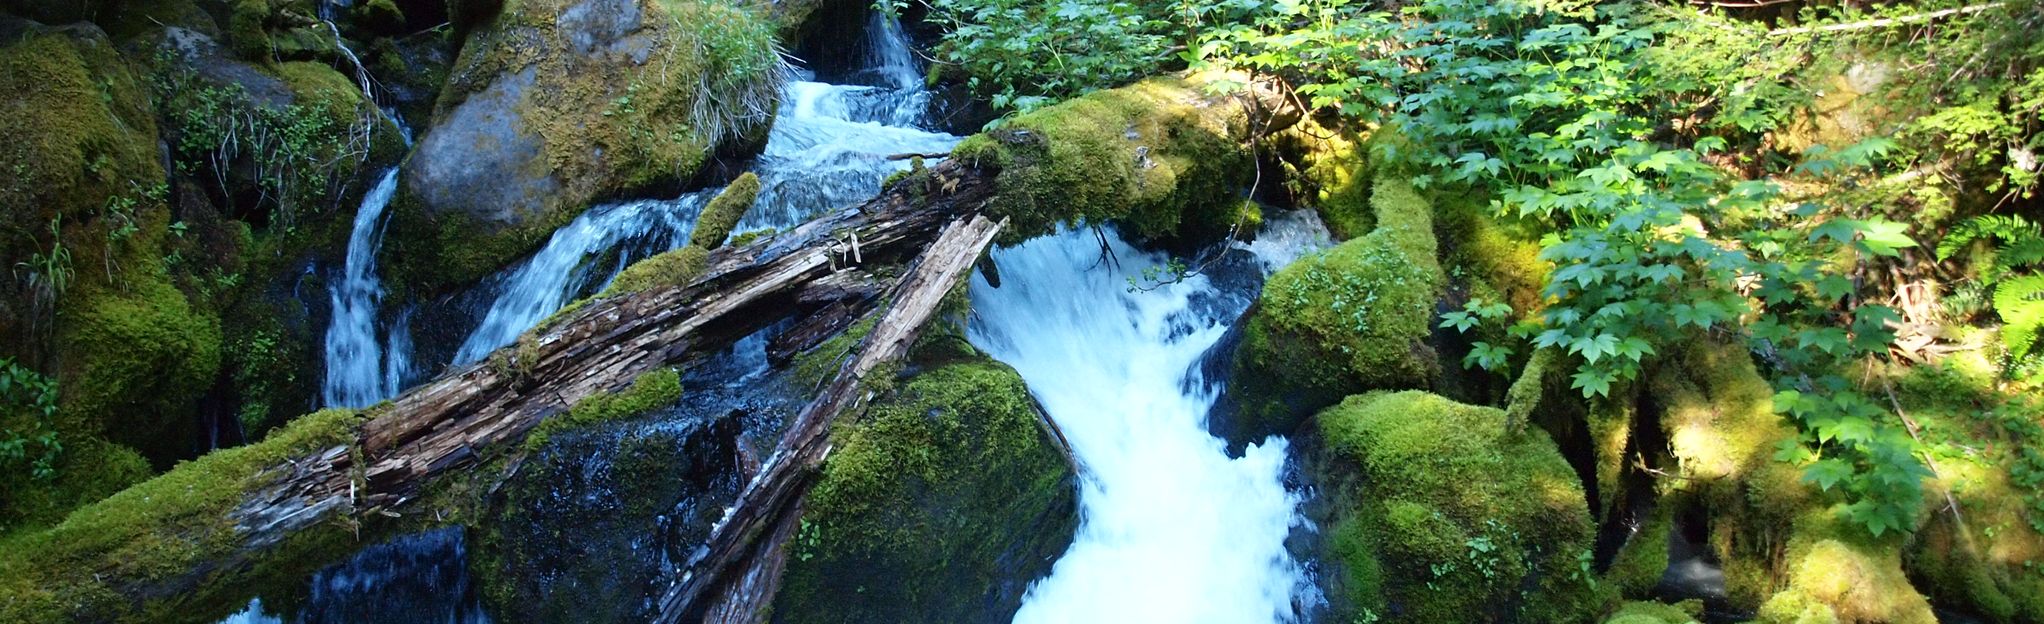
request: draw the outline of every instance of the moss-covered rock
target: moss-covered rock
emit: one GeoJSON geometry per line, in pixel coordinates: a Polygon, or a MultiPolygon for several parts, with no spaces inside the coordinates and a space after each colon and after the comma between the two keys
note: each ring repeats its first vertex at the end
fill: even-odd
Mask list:
{"type": "Polygon", "coordinates": [[[1353,464],[1358,476],[1354,485],[1337,495],[1347,508],[1337,515],[1332,562],[1340,567],[1340,581],[1333,591],[1338,621],[1376,616],[1404,622],[1581,621],[1601,612],[1608,599],[1587,570],[1594,530],[1579,481],[1544,432],[1507,432],[1501,410],[1461,404],[1423,392],[1359,394],[1320,414],[1317,421],[1328,453],[1353,464]]]}
{"type": "Polygon", "coordinates": [[[1350,129],[1327,128],[1310,117],[1272,137],[1273,147],[1281,157],[1287,188],[1296,201],[1314,208],[1337,241],[1364,235],[1372,229],[1375,219],[1370,206],[1370,182],[1374,175],[1366,151],[1366,139],[1350,129]]]}
{"type": "Polygon", "coordinates": [[[1670,538],[1673,527],[1672,507],[1668,505],[1661,505],[1625,541],[1604,575],[1604,581],[1614,586],[1622,596],[1637,597],[1649,595],[1661,581],[1669,565],[1670,538]]]}
{"type": "Polygon", "coordinates": [[[1208,240],[1226,232],[1240,214],[1240,193],[1253,169],[1242,143],[1247,137],[1247,119],[1241,108],[1223,108],[1201,89],[1201,77],[1154,78],[1121,88],[1104,90],[1012,118],[999,129],[969,138],[954,147],[953,157],[998,169],[998,193],[988,210],[1013,219],[1001,235],[1004,242],[1016,242],[1047,232],[1061,222],[1122,223],[1138,238],[1208,240]]]}
{"type": "Polygon", "coordinates": [[[904,381],[896,394],[873,405],[866,418],[835,433],[835,449],[807,502],[782,587],[772,607],[778,622],[1004,622],[1013,616],[1027,583],[1043,574],[1069,543],[1077,523],[1073,473],[1038,423],[1037,407],[1014,370],[980,356],[928,369],[904,381]]]}
{"type": "Polygon", "coordinates": [[[388,270],[399,284],[430,293],[474,281],[535,247],[550,232],[599,200],[637,193],[673,193],[691,181],[716,150],[756,148],[776,107],[783,72],[770,21],[749,6],[713,0],[531,0],[514,3],[468,39],[440,97],[439,113],[408,162],[387,243],[388,270]]]}
{"type": "Polygon", "coordinates": [[[65,408],[83,418],[97,419],[110,439],[133,446],[163,465],[189,453],[198,440],[195,401],[211,387],[220,364],[221,332],[217,319],[192,309],[181,292],[162,282],[152,284],[138,283],[132,291],[93,298],[87,308],[67,317],[58,338],[67,351],[65,408]]]}
{"type": "Polygon", "coordinates": [[[1233,429],[1253,438],[1291,431],[1309,413],[1364,390],[1429,388],[1440,367],[1426,341],[1443,277],[1436,261],[1430,205],[1404,180],[1381,176],[1372,186],[1371,204],[1377,227],[1368,234],[1303,259],[1275,273],[1265,285],[1258,305],[1251,313],[1235,358],[1232,390],[1239,402],[1242,423],[1233,429]]]}
{"type": "Polygon", "coordinates": [[[1910,584],[1901,567],[1901,537],[1892,534],[1886,539],[1868,537],[1866,532],[1841,520],[1843,513],[1833,509],[1820,509],[1795,521],[1795,534],[1787,544],[1786,588],[1770,597],[1759,609],[1757,621],[1767,624],[1801,624],[1815,622],[1921,624],[1934,624],[1938,621],[1925,598],[1910,584]]]}

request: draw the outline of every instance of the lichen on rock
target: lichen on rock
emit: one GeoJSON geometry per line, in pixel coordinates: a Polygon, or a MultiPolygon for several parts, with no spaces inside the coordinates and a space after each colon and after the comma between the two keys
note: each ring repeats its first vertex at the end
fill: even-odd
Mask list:
{"type": "Polygon", "coordinates": [[[751,6],[714,0],[533,0],[511,3],[496,18],[469,36],[442,92],[434,122],[407,163],[399,200],[393,206],[388,269],[399,283],[430,294],[474,281],[538,245],[545,235],[600,200],[638,193],[672,193],[691,182],[715,152],[757,149],[776,107],[785,69],[774,42],[772,23],[751,6]]]}

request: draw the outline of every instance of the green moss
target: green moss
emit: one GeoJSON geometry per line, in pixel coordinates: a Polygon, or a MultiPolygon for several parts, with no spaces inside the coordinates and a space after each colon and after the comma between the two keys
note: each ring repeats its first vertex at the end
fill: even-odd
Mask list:
{"type": "Polygon", "coordinates": [[[1439,366],[1425,340],[1429,333],[1442,278],[1436,262],[1429,206],[1405,181],[1385,178],[1372,185],[1377,228],[1369,234],[1300,260],[1278,272],[1265,284],[1259,306],[1246,327],[1243,342],[1235,355],[1236,388],[1249,429],[1261,433],[1289,432],[1304,415],[1360,390],[1429,388],[1439,366]]]}
{"type": "Polygon", "coordinates": [[[1436,194],[1438,229],[1444,245],[1444,269],[1471,298],[1510,304],[1517,315],[1527,317],[1539,311],[1544,305],[1542,293],[1553,265],[1538,258],[1540,247],[1536,231],[1524,224],[1501,219],[1472,194],[1436,194]]]}
{"type": "Polygon", "coordinates": [[[940,622],[1005,620],[1017,608],[1025,583],[1044,572],[1069,541],[1076,524],[1072,471],[1038,424],[1037,408],[1018,374],[1004,365],[982,358],[931,368],[904,381],[898,393],[875,403],[863,420],[837,429],[833,452],[807,502],[774,614],[787,622],[940,622]]]}
{"type": "Polygon", "coordinates": [[[869,315],[838,334],[820,343],[797,356],[792,364],[792,375],[798,389],[808,389],[819,388],[830,380],[850,357],[855,349],[876,326],[879,315],[869,315]]]}
{"type": "Polygon", "coordinates": [[[1662,504],[1656,508],[1655,513],[1627,539],[1604,576],[1605,581],[1615,587],[1624,597],[1646,597],[1661,580],[1669,564],[1669,539],[1673,524],[1670,505],[1662,504]]]}
{"type": "Polygon", "coordinates": [[[227,43],[238,56],[251,61],[264,62],[271,60],[272,41],[266,28],[273,13],[270,0],[233,0],[227,24],[227,43]]]}
{"type": "Polygon", "coordinates": [[[1059,223],[1115,221],[1127,225],[1135,236],[1151,239],[1175,237],[1208,238],[1225,233],[1237,216],[1238,198],[1251,170],[1243,144],[1247,118],[1217,116],[1196,82],[1177,78],[1153,78],[1130,86],[1100,91],[1010,119],[1001,129],[967,139],[953,149],[953,158],[998,169],[998,194],[988,210],[1013,219],[1002,235],[1004,241],[1018,241],[1047,232],[1059,223]]]}
{"type": "Polygon", "coordinates": [[[691,245],[706,250],[714,250],[720,247],[729,236],[732,229],[752,206],[760,190],[760,181],[754,173],[747,172],[732,182],[705,206],[695,224],[691,237],[691,245]]]}
{"type": "Polygon", "coordinates": [[[728,244],[734,247],[740,247],[745,246],[757,241],[772,238],[777,232],[776,228],[770,228],[772,227],[742,232],[732,236],[728,244]]]}
{"type": "MultiPolygon", "coordinates": [[[[1380,595],[1349,595],[1345,600],[1360,609],[1378,603],[1399,622],[1578,621],[1601,609],[1608,597],[1584,569],[1594,532],[1580,483],[1548,438],[1538,430],[1508,434],[1501,410],[1461,404],[1421,392],[1359,394],[1320,414],[1318,425],[1330,453],[1354,462],[1360,474],[1360,491],[1352,493],[1353,508],[1340,511],[1337,531],[1365,536],[1370,546],[1338,546],[1343,570],[1377,570],[1380,595]],[[1367,554],[1375,561],[1347,559],[1367,554]]],[[[1370,591],[1366,581],[1351,583],[1350,591],[1370,591]]]]}
{"type": "Polygon", "coordinates": [[[1937,621],[1926,599],[1907,580],[1901,567],[1901,540],[1897,535],[1886,539],[1870,538],[1839,520],[1844,515],[1836,509],[1819,509],[1796,520],[1794,535],[1787,544],[1788,585],[1760,606],[1758,621],[1769,624],[1809,622],[1933,624],[1937,621]]]}
{"type": "Polygon", "coordinates": [[[1696,615],[1678,606],[1652,602],[1627,602],[1616,612],[1603,621],[1603,624],[1692,624],[1698,621],[1696,615]]]}
{"type": "Polygon", "coordinates": [[[217,319],[192,308],[181,292],[163,282],[136,282],[133,292],[110,292],[81,303],[86,308],[64,319],[59,339],[68,351],[62,409],[83,428],[98,422],[110,439],[139,448],[162,464],[186,452],[196,421],[196,400],[212,386],[220,364],[221,332],[217,319]]]}
{"type": "Polygon", "coordinates": [[[672,404],[680,399],[682,392],[679,371],[669,368],[642,373],[629,388],[614,394],[597,395],[582,399],[563,413],[550,416],[535,426],[525,439],[524,446],[528,452],[545,446],[555,433],[638,416],[672,404]]]}
{"type": "Polygon", "coordinates": [[[633,264],[624,269],[598,297],[603,298],[648,291],[655,288],[684,286],[701,274],[707,265],[707,251],[693,244],[662,253],[633,264]]]}
{"type": "MultiPolygon", "coordinates": [[[[132,610],[145,596],[119,595],[109,582],[173,583],[205,562],[222,560],[239,546],[238,531],[229,514],[247,492],[278,475],[260,471],[294,457],[353,442],[361,416],[348,410],[329,410],[302,417],[258,443],[216,451],[74,512],[61,523],[46,530],[11,535],[0,542],[0,620],[17,622],[110,621],[134,617],[132,610]]],[[[208,571],[208,591],[231,591],[231,579],[245,578],[250,569],[227,568],[208,571]]],[[[178,600],[196,600],[199,596],[180,596],[178,600]]]]}
{"type": "Polygon", "coordinates": [[[1311,117],[1273,137],[1277,153],[1288,156],[1281,164],[1284,169],[1288,190],[1316,210],[1337,240],[1346,240],[1366,234],[1373,228],[1375,219],[1369,205],[1370,184],[1373,174],[1364,145],[1364,140],[1351,130],[1327,128],[1311,117]]]}

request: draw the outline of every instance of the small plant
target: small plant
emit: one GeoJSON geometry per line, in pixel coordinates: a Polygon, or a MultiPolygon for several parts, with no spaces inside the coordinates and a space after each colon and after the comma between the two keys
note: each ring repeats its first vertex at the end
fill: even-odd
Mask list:
{"type": "Polygon", "coordinates": [[[1984,215],[1962,222],[1939,243],[1937,254],[1941,261],[1949,259],[1978,241],[1998,241],[1991,263],[1980,275],[1978,286],[1992,291],[1992,306],[2005,323],[2002,336],[2012,362],[2020,362],[2033,350],[2040,329],[2044,329],[2044,273],[2032,270],[2044,266],[2044,228],[2019,216],[2009,215],[1984,215]]]}
{"type": "Polygon", "coordinates": [[[0,423],[6,423],[0,430],[0,469],[13,470],[25,463],[33,479],[47,481],[56,477],[55,464],[63,449],[52,422],[57,412],[57,385],[55,381],[9,358],[0,358],[0,411],[0,423]]]}

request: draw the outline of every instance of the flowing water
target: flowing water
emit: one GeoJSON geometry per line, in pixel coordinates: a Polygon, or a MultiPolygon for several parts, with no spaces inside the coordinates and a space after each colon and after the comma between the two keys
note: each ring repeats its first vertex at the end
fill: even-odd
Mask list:
{"type": "MultiPolygon", "coordinates": [[[[1205,274],[1146,290],[1130,288],[1145,268],[1165,265],[1169,258],[1136,250],[1110,234],[1104,245],[1093,233],[1080,230],[1042,238],[993,254],[1003,284],[996,289],[981,275],[970,284],[974,313],[970,338],[992,356],[1016,368],[1047,411],[1068,436],[1081,465],[1081,523],[1074,542],[1047,577],[1030,588],[1015,622],[1140,621],[1175,622],[1273,622],[1294,620],[1295,604],[1310,600],[1311,586],[1283,543],[1299,520],[1296,497],[1281,482],[1288,443],[1275,436],[1231,459],[1222,440],[1208,433],[1204,420],[1219,391],[1219,380],[1204,379],[1197,364],[1250,303],[1256,279],[1221,288],[1205,274]]],[[[1288,262],[1324,236],[1310,218],[1277,220],[1261,245],[1246,247],[1265,271],[1288,262]]]]}
{"type": "MultiPolygon", "coordinates": [[[[868,54],[876,68],[859,73],[876,77],[877,85],[840,85],[804,80],[792,81],[784,87],[783,103],[755,169],[763,187],[754,207],[739,223],[735,231],[788,229],[820,214],[849,207],[876,195],[885,177],[910,166],[910,160],[888,158],[897,154],[946,152],[960,137],[916,129],[929,99],[898,23],[879,17],[868,54]]],[[[554,234],[542,251],[486,285],[494,294],[480,325],[465,339],[454,359],[456,364],[472,363],[504,346],[573,299],[597,291],[629,262],[685,244],[698,212],[715,190],[689,194],[677,199],[635,201],[595,207],[554,234]]]]}
{"type": "MultiPolygon", "coordinates": [[[[376,254],[384,234],[384,213],[397,187],[398,170],[392,167],[364,197],[355,217],[342,276],[330,289],[332,320],[325,335],[325,376],[322,389],[323,403],[330,407],[361,407],[376,403],[395,394],[409,368],[408,349],[382,349],[376,334],[377,315],[384,293],[377,275],[376,254]]],[[[409,332],[402,323],[391,327],[394,339],[401,331],[409,332]]]]}

